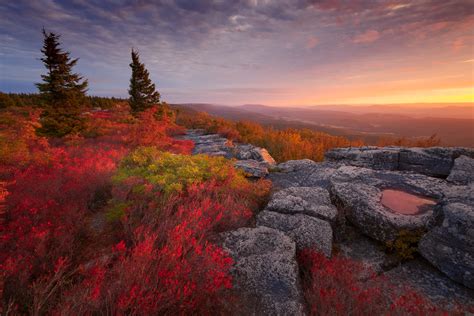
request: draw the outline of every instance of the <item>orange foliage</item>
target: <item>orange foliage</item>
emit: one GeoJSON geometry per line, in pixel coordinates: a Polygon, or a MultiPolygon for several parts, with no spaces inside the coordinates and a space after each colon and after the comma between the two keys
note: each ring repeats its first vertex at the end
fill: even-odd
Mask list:
{"type": "Polygon", "coordinates": [[[205,113],[198,113],[195,115],[191,115],[184,113],[178,113],[178,122],[189,128],[202,128],[211,133],[218,133],[229,139],[251,144],[266,148],[277,162],[283,162],[289,160],[309,158],[316,161],[322,161],[327,150],[337,147],[360,146],[364,145],[362,141],[350,141],[344,137],[334,136],[321,132],[314,131],[307,129],[290,129],[278,130],[252,122],[246,121],[242,121],[234,122],[220,118],[213,117],[205,113]]]}

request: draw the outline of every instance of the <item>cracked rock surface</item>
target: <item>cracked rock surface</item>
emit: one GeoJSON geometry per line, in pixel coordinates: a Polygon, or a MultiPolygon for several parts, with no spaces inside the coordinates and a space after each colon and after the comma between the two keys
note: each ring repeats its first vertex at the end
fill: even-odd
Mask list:
{"type": "MultiPolygon", "coordinates": [[[[244,170],[250,177],[271,179],[274,190],[265,209],[256,216],[255,227],[246,227],[222,234],[224,248],[235,261],[232,271],[236,287],[248,302],[254,302],[247,314],[258,315],[305,315],[305,305],[300,285],[296,251],[309,247],[320,251],[329,257],[335,254],[358,261],[379,275],[386,277],[396,285],[408,284],[443,308],[454,308],[455,302],[471,305],[474,300],[474,150],[469,148],[427,148],[379,147],[337,148],[326,153],[326,162],[317,162],[307,159],[286,161],[277,165],[266,150],[250,145],[233,143],[217,135],[206,135],[200,130],[190,130],[185,138],[195,140],[194,153],[222,156],[235,160],[236,167],[244,170]],[[422,228],[425,232],[419,244],[419,254],[414,259],[401,263],[385,252],[385,242],[394,240],[401,230],[414,231],[422,228]],[[434,200],[433,205],[411,215],[396,212],[382,204],[383,190],[396,190],[434,200]]],[[[363,279],[370,276],[359,276],[363,279]]]]}

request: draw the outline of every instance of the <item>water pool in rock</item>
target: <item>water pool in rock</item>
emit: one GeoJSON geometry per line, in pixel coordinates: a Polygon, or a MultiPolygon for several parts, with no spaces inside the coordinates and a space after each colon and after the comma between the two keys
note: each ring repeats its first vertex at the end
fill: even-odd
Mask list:
{"type": "Polygon", "coordinates": [[[432,208],[437,202],[433,199],[409,193],[399,190],[390,189],[382,190],[382,196],[381,201],[382,205],[390,209],[394,212],[401,214],[408,215],[416,215],[428,210],[432,208]]]}

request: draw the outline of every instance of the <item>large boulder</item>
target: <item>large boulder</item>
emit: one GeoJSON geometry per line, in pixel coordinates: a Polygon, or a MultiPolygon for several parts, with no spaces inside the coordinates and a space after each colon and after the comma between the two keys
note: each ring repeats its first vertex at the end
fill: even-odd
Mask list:
{"type": "Polygon", "coordinates": [[[447,179],[447,180],[456,184],[461,184],[466,185],[470,183],[474,183],[474,159],[470,158],[466,156],[462,155],[454,160],[454,165],[447,179]]]}
{"type": "Polygon", "coordinates": [[[238,169],[243,170],[245,174],[249,177],[256,178],[262,178],[269,174],[268,168],[266,163],[260,162],[256,160],[238,160],[234,162],[234,166],[238,169]]]}
{"type": "MultiPolygon", "coordinates": [[[[416,259],[403,263],[395,268],[388,271],[383,274],[384,282],[389,281],[395,287],[394,290],[401,294],[405,294],[406,285],[407,286],[429,299],[442,310],[450,311],[455,310],[460,307],[464,307],[467,310],[474,308],[474,291],[467,288],[453,281],[424,260],[420,260],[416,259]]],[[[454,315],[460,314],[456,312],[454,315]]],[[[464,315],[470,315],[469,313],[464,315]]]]}
{"type": "Polygon", "coordinates": [[[316,187],[329,188],[329,179],[336,170],[338,166],[334,163],[328,162],[317,163],[308,159],[301,160],[292,160],[279,164],[273,169],[268,178],[272,181],[273,186],[276,190],[291,187],[316,187]]]}
{"type": "Polygon", "coordinates": [[[344,148],[338,148],[328,151],[325,155],[327,161],[336,162],[340,164],[383,170],[390,170],[411,171],[430,176],[445,178],[449,175],[455,159],[462,155],[467,157],[474,158],[474,149],[469,148],[447,147],[414,148],[396,147],[380,147],[368,146],[370,147],[344,148]]]}
{"type": "MultiPolygon", "coordinates": [[[[439,216],[438,206],[431,205],[427,198],[436,199],[442,197],[444,188],[442,180],[430,178],[426,176],[392,171],[374,170],[349,166],[342,166],[331,178],[331,190],[337,203],[341,208],[349,221],[365,234],[381,242],[393,241],[403,231],[419,231],[426,230],[434,226],[439,216]],[[386,193],[386,189],[400,194],[402,198],[407,197],[417,200],[419,196],[423,196],[419,211],[409,215],[382,202],[382,195],[386,193]]],[[[411,209],[411,204],[406,207],[411,209]]]]}
{"type": "Polygon", "coordinates": [[[277,192],[272,196],[266,208],[267,210],[286,214],[303,214],[319,218],[334,223],[338,214],[337,209],[331,202],[328,190],[320,187],[290,187],[277,192]]]}
{"type": "Polygon", "coordinates": [[[362,234],[353,227],[351,226],[347,226],[345,232],[346,238],[337,244],[338,250],[338,255],[342,256],[361,263],[365,267],[367,268],[367,272],[359,276],[362,279],[369,279],[373,273],[379,274],[393,267],[391,258],[386,253],[379,243],[368,237],[362,234]]]}
{"type": "Polygon", "coordinates": [[[367,147],[358,147],[338,148],[328,151],[325,155],[326,160],[345,163],[354,166],[363,167],[367,167],[375,169],[392,170],[398,170],[398,157],[399,149],[395,147],[380,148],[380,147],[369,146],[367,147]]]}
{"type": "Polygon", "coordinates": [[[273,228],[283,232],[294,240],[298,249],[301,250],[307,248],[317,249],[329,257],[331,256],[332,246],[332,229],[329,223],[323,220],[302,214],[290,215],[273,212],[265,210],[257,216],[257,225],[273,228]]]}
{"type": "Polygon", "coordinates": [[[452,279],[470,288],[474,289],[474,211],[473,206],[461,203],[449,203],[443,207],[444,220],[441,226],[435,228],[424,236],[419,243],[419,251],[427,260],[452,279]]]}
{"type": "Polygon", "coordinates": [[[432,148],[404,148],[400,150],[399,161],[399,169],[412,171],[423,174],[439,177],[444,177],[448,176],[453,165],[453,160],[454,160],[452,151],[448,148],[443,148],[436,147],[432,148]]]}
{"type": "Polygon", "coordinates": [[[231,272],[234,278],[236,288],[243,296],[244,301],[256,301],[255,306],[249,306],[249,314],[268,315],[304,315],[303,299],[300,288],[298,267],[295,257],[295,244],[288,236],[277,230],[262,226],[255,228],[243,228],[223,234],[224,239],[223,248],[231,255],[235,262],[231,272]]]}
{"type": "Polygon", "coordinates": [[[268,152],[266,149],[258,147],[248,144],[239,144],[234,147],[234,155],[236,159],[241,160],[254,160],[265,163],[269,166],[273,166],[277,164],[276,163],[272,156],[268,152]]]}

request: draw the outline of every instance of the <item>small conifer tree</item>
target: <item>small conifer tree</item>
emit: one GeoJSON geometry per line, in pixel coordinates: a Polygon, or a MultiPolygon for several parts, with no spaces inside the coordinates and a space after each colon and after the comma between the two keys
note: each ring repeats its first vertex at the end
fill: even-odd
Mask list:
{"type": "Polygon", "coordinates": [[[59,137],[80,132],[84,127],[84,119],[81,115],[85,99],[85,94],[87,90],[88,82],[80,75],[72,72],[72,68],[76,65],[78,59],[71,59],[68,52],[64,52],[60,47],[59,40],[60,36],[51,32],[47,32],[43,29],[44,43],[41,51],[45,57],[41,58],[47,70],[47,74],[41,76],[43,82],[36,85],[44,101],[44,109],[41,115],[41,126],[37,131],[39,135],[59,137]]]}
{"type": "Polygon", "coordinates": [[[150,108],[155,105],[160,104],[160,94],[155,90],[155,86],[149,77],[149,73],[146,68],[144,64],[140,62],[138,52],[133,49],[131,50],[132,63],[129,65],[132,69],[132,75],[130,81],[130,87],[129,91],[130,97],[129,102],[133,113],[136,114],[150,108]]]}

